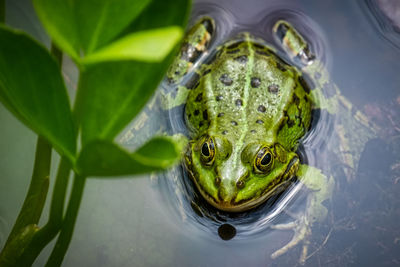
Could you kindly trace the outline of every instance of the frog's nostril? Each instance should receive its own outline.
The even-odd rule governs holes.
[[[239,190],[240,189],[244,188],[245,184],[245,182],[241,180],[239,180],[238,182],[237,180],[236,186]]]
[[[221,178],[217,176],[215,179],[215,185],[218,186],[221,184]]]

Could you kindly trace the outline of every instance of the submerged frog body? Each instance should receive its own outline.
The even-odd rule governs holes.
[[[236,212],[248,210],[262,203],[271,196],[280,192],[296,177],[312,190],[304,216],[297,218],[295,224],[291,224],[295,231],[293,238],[288,244],[276,252],[272,256],[277,257],[306,238],[310,233],[310,228],[313,223],[326,217],[327,210],[321,203],[330,197],[333,181],[325,176],[317,169],[302,164],[296,152],[300,141],[310,128],[313,108],[327,108],[330,113],[334,111],[338,96],[324,99],[322,93],[315,88],[311,91],[299,70],[283,61],[270,46],[246,33],[240,34],[235,38],[219,46],[207,56],[202,65],[193,71],[193,67],[210,45],[214,31],[214,23],[211,18],[205,17],[192,27],[183,43],[180,54],[168,72],[168,83],[180,85],[177,90],[165,98],[169,107],[185,104],[185,117],[191,136],[184,158],[186,167],[198,190],[206,201],[218,209],[230,212]],[[310,75],[318,66],[305,41],[290,24],[284,21],[278,21],[273,28],[277,40],[294,61],[298,62],[303,69],[308,68]],[[303,249],[302,262],[307,255],[306,243]],[[318,75],[323,83],[327,75]],[[187,80],[184,87],[180,84],[182,80]],[[288,225],[275,227],[288,229]]]
[[[193,133],[194,138],[190,143],[186,159],[186,165],[198,189],[209,203],[219,209],[227,211],[241,211],[249,209],[261,203],[292,177],[296,173],[299,166],[299,158],[295,152],[300,138],[308,131],[311,121],[312,100],[309,89],[298,71],[285,63],[267,46],[245,33],[239,37],[222,45],[194,77],[190,82],[192,85],[187,98],[185,111],[188,124]]]

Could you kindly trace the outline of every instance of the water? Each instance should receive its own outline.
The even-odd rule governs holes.
[[[279,17],[289,18],[305,35],[345,97],[382,127],[378,138],[371,139],[362,151],[354,178],[349,182],[343,174],[344,166],[336,165],[340,155],[335,155],[326,143],[326,132],[335,137],[330,118],[322,113],[314,130],[306,139],[302,148],[304,161],[335,172],[336,184],[328,218],[324,222],[314,227],[309,252],[313,256],[306,262],[306,266],[398,266],[400,262],[400,196],[399,138],[399,113],[400,55],[398,33],[390,20],[373,1],[290,1],[236,1],[221,0],[217,1],[197,1],[192,18],[205,14],[212,16],[222,25],[213,46],[242,30],[249,30],[274,45],[270,32],[273,21]],[[272,223],[288,222],[291,217],[279,210],[284,209],[301,212],[309,192],[295,184],[284,193],[254,211],[235,215],[219,212],[206,205],[192,189],[191,181],[182,178],[182,169],[176,168],[163,177],[103,180],[90,179],[87,184],[72,242],[63,266],[293,266],[297,264],[301,249],[300,245],[274,261],[270,258],[271,254],[290,240],[293,232],[273,230],[269,227]],[[0,117],[5,127],[0,130],[0,152],[2,156],[0,172],[0,233],[5,234],[10,230],[24,197],[31,173],[35,137],[1,107]],[[7,18],[9,24],[25,29],[39,40],[48,44],[48,40],[35,17],[28,1],[9,1],[13,10]],[[71,80],[70,89],[73,93],[76,71],[65,65],[65,75]],[[175,130],[184,130],[181,117],[177,111],[171,127]],[[46,259],[46,251],[37,261],[35,266],[42,266]],[[138,145],[126,138],[120,141],[130,147]],[[157,119],[161,124],[166,116]],[[225,224],[234,225],[235,233],[230,227]],[[354,130],[353,137],[361,134]]]

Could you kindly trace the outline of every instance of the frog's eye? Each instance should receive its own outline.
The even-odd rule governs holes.
[[[201,161],[204,165],[209,166],[210,166],[213,164],[215,156],[215,148],[213,139],[211,137],[207,137],[201,146],[200,152],[201,156]]]
[[[264,147],[259,150],[255,159],[254,165],[256,173],[263,174],[264,174],[271,170],[274,161],[273,160],[273,156],[271,152],[268,147]]]

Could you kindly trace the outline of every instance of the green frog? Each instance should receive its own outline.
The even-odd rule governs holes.
[[[302,163],[296,151],[302,139],[310,129],[314,109],[324,109],[333,115],[341,105],[351,109],[351,104],[342,97],[336,85],[330,83],[328,73],[310,50],[308,43],[289,22],[282,20],[276,22],[272,31],[277,42],[293,61],[291,66],[277,55],[277,51],[263,41],[245,32],[222,44],[212,51],[208,51],[215,32],[215,21],[209,17],[203,17],[188,31],[179,54],[167,74],[169,85],[177,85],[177,89],[165,96],[164,101],[166,108],[185,105],[185,120],[191,134],[184,157],[184,163],[191,178],[204,199],[217,209],[229,212],[240,212],[252,209],[283,190],[297,177],[310,191],[305,212],[295,217],[293,223],[272,226],[277,229],[294,229],[293,238],[283,247],[272,254],[272,259],[279,256],[303,241],[301,263],[307,259],[308,240],[313,223],[326,219],[327,209],[322,203],[330,198],[334,184],[333,177],[327,177],[318,169]],[[349,149],[348,141],[343,133],[341,143],[332,149],[335,151],[344,151]],[[355,159],[346,153],[345,160],[350,169],[355,168]],[[315,86],[306,82],[304,73],[315,80]],[[321,87],[329,85],[330,94],[325,94]]]

